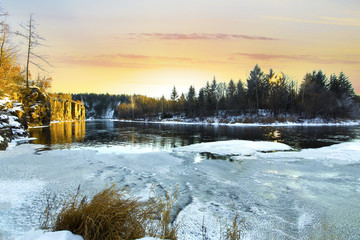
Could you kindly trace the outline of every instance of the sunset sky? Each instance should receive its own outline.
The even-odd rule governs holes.
[[[256,63],[267,73],[270,67],[276,72],[283,72],[300,83],[306,72],[321,69],[329,76],[333,73],[345,72],[352,82],[356,92],[360,94],[360,0],[254,0],[250,1],[232,0],[65,0],[58,1],[42,0],[2,0],[0,4],[9,14],[8,21],[14,31],[19,30],[18,24],[28,21],[30,14],[34,14],[37,25],[37,32],[46,39],[46,47],[40,47],[35,50],[45,56],[55,67],[49,69],[53,78],[53,92],[63,92],[70,93],[89,92],[119,94],[123,93],[128,94],[136,93],[159,97],[163,94],[168,97],[174,84],[180,92],[187,92],[189,86],[194,85],[197,91],[215,76],[218,82],[227,82],[231,79],[245,81]],[[33,69],[33,75],[37,75],[38,70]]]

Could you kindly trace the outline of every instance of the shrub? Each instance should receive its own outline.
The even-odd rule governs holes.
[[[177,189],[174,194],[167,194],[166,199],[156,196],[147,201],[141,201],[136,198],[126,197],[124,190],[120,190],[113,185],[96,194],[89,202],[86,196],[81,196],[78,189],[77,193],[69,200],[57,204],[53,198],[48,198],[47,206],[41,219],[41,227],[55,231],[68,230],[75,234],[81,235],[86,240],[121,240],[141,238],[145,236],[150,236],[169,239],[177,239],[176,234],[177,226],[171,226],[171,220],[170,213],[174,207],[174,204],[177,198]]]

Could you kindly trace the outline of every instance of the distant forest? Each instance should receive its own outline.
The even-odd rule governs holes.
[[[216,116],[221,114],[229,116],[233,115],[250,114],[255,115],[260,112],[265,112],[272,114],[275,118],[281,115],[295,115],[307,118],[321,117],[325,119],[344,118],[360,118],[360,97],[356,95],[348,77],[341,71],[339,75],[333,74],[329,78],[320,70],[305,74],[302,82],[299,86],[283,73],[276,74],[271,68],[268,73],[263,72],[257,64],[249,75],[245,83],[240,80],[235,83],[232,79],[227,83],[218,83],[215,78],[197,91],[191,85],[187,93],[179,93],[174,86],[169,100],[164,97],[156,98],[139,95],[79,94],[72,95],[74,100],[84,100],[86,106],[99,116],[103,116],[106,109],[110,106],[115,109],[113,117],[123,119],[171,118],[175,115],[182,115],[190,118]]]

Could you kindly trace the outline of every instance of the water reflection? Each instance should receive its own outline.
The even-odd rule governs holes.
[[[72,144],[76,142],[76,143],[83,142],[85,138],[86,132],[86,125],[85,121],[75,121],[73,122],[61,122],[52,124],[48,127],[38,128],[30,128],[29,130],[31,138],[32,137],[37,139],[31,141],[36,144],[41,144],[45,145],[49,147],[54,146],[57,148],[71,148]]]
[[[303,126],[289,127],[241,127],[227,126],[164,124],[138,123],[132,123],[104,120],[97,121],[87,121],[55,123],[47,128],[34,128],[30,129],[30,136],[38,139],[33,142],[45,145],[50,149],[55,148],[86,147],[111,146],[122,145],[151,148],[155,150],[169,150],[170,148],[189,145],[204,142],[220,141],[238,139],[260,141],[273,141],[285,143],[297,149],[308,148],[315,148],[360,138],[360,126],[321,126],[307,127]]]

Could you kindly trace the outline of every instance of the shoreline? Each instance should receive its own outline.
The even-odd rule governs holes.
[[[194,121],[190,122],[186,121],[179,121],[178,119],[175,121],[168,121],[160,120],[162,121],[144,120],[136,120],[114,119],[108,119],[110,121],[139,123],[156,124],[189,125],[208,125],[217,126],[240,127],[285,127],[310,126],[308,127],[317,126],[353,126],[360,125],[360,120],[354,121],[342,121],[337,123],[335,122],[314,122],[308,121],[300,123],[298,122],[289,122],[265,123],[229,123],[217,122],[197,121],[199,122]],[[106,120],[106,119],[91,119],[93,120],[85,120],[87,121]]]

